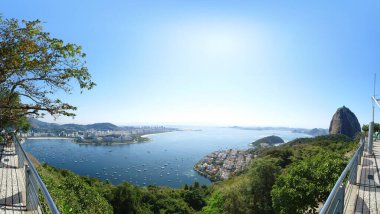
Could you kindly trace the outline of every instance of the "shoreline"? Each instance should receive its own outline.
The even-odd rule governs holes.
[[[142,135],[139,137],[143,137],[148,138],[150,136],[152,136],[160,134],[174,132],[181,131],[183,130],[174,130],[172,131],[167,131],[154,133]]]
[[[153,134],[149,134],[141,135],[141,137],[149,138],[147,137],[152,136],[157,135],[162,133],[151,133]],[[167,132],[162,132],[165,133]]]
[[[41,140],[47,139],[45,140],[52,139],[76,139],[72,137],[28,137],[24,139],[26,139],[26,140],[30,139],[31,140],[39,140],[43,139]]]

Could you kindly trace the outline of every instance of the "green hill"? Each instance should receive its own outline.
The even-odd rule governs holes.
[[[105,131],[110,130],[114,131],[118,130],[122,130],[124,128],[115,125],[111,123],[97,123],[85,125],[75,124],[64,124],[62,125],[54,123],[49,123],[38,120],[33,118],[29,118],[29,120],[32,129],[41,131],[42,130],[68,130],[83,131],[92,129],[100,131]]]
[[[277,144],[281,144],[284,143],[284,140],[278,136],[272,135],[273,136],[268,136],[257,140],[250,144],[253,146],[268,147],[269,147],[273,146]]]

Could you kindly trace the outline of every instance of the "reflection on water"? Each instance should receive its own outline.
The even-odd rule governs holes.
[[[124,145],[119,144],[113,145],[107,145],[77,144],[73,143],[69,140],[37,140],[27,140],[23,145],[26,151],[30,152],[39,160],[60,168],[68,169],[82,175],[86,175],[98,178],[102,180],[107,179],[116,184],[126,181],[140,186],[153,184],[154,185],[162,185],[174,187],[178,187],[198,181],[202,184],[210,185],[210,181],[196,173],[193,169],[194,164],[204,156],[213,151],[233,148],[234,149],[242,149],[249,148],[249,143],[259,138],[274,134],[280,136],[286,141],[299,137],[306,137],[307,135],[287,131],[265,130],[243,130],[228,128],[202,128],[202,131],[182,131],[165,133],[149,136],[153,140],[147,143]]]

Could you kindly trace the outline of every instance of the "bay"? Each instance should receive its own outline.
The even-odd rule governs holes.
[[[114,185],[126,181],[139,186],[152,185],[168,186],[177,188],[187,184],[191,184],[196,181],[202,184],[209,185],[212,183],[206,178],[199,175],[193,170],[193,166],[203,157],[213,151],[231,149],[245,149],[250,148],[249,143],[260,138],[272,135],[277,135],[284,139],[286,142],[301,137],[310,137],[309,135],[281,130],[245,130],[233,128],[219,128],[201,127],[199,131],[180,131],[157,134],[148,136],[152,140],[145,143],[124,145],[126,144],[101,145],[89,144],[77,144],[67,139],[27,139],[23,145],[24,149],[32,154],[41,162],[45,162],[56,167],[70,170],[78,174],[94,177],[104,180],[109,179]]]

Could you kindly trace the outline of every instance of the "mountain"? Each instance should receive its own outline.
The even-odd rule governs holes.
[[[336,113],[334,114],[330,123],[329,133],[332,134],[343,134],[348,136],[353,139],[357,133],[361,131],[361,128],[357,118],[355,114],[348,108],[344,106],[342,107],[337,109]]]
[[[310,130],[306,133],[312,136],[319,136],[326,135],[328,134],[328,130],[327,129],[315,128]]]
[[[257,140],[250,144],[253,146],[259,146],[264,148],[266,147],[270,147],[276,145],[274,144],[279,144],[284,143],[284,140],[278,136],[272,135],[273,136],[268,136]]]
[[[117,126],[111,123],[97,123],[85,125],[73,124],[65,124],[61,125],[54,123],[49,123],[38,120],[34,118],[29,118],[29,122],[31,123],[31,127],[32,129],[41,131],[42,130],[70,130],[83,131],[92,129],[100,131],[112,130],[113,131],[122,130],[123,128]]]
[[[29,118],[29,121],[31,125],[31,128],[46,129],[55,129],[59,127],[61,125],[54,123],[50,123],[44,122],[34,118]]]

